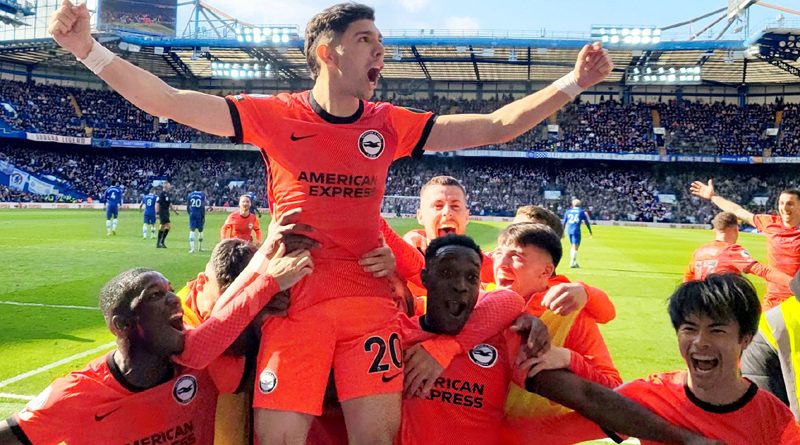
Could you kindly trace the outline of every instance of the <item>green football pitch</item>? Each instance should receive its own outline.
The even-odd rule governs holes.
[[[21,408],[25,400],[35,395],[55,378],[82,366],[111,348],[112,339],[96,306],[97,295],[105,282],[120,272],[135,267],[149,267],[162,272],[178,288],[202,270],[219,235],[218,230],[226,215],[212,212],[207,216],[205,252],[188,254],[188,221],[185,212],[173,217],[173,228],[167,241],[168,249],[155,249],[155,240],[141,240],[142,216],[134,210],[120,213],[118,235],[109,237],[105,235],[104,214],[100,211],[74,210],[0,210],[0,335],[0,419]],[[712,237],[711,231],[597,226],[593,240],[585,235],[580,256],[581,269],[570,270],[563,263],[559,270],[574,280],[580,280],[605,290],[617,307],[617,319],[601,328],[616,364],[625,380],[682,367],[674,333],[665,310],[665,301],[679,281],[692,250]],[[501,223],[471,222],[468,231],[484,248],[493,248]],[[743,233],[739,241],[760,261],[766,260],[764,237]],[[389,222],[400,234],[416,226],[416,220],[395,219]],[[759,294],[763,294],[763,282],[755,278]],[[263,217],[261,226],[266,228],[268,217]]]

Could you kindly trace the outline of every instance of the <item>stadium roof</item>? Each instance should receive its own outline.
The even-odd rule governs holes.
[[[387,35],[384,77],[388,79],[426,79],[440,81],[519,81],[550,82],[565,74],[572,66],[585,39],[552,38],[506,35],[499,33],[477,33],[471,36],[450,36],[423,32],[415,35]],[[184,39],[160,38],[131,34],[102,34],[101,41],[128,60],[149,70],[160,77],[208,78],[212,76],[211,62],[254,63],[270,63],[276,76],[289,79],[309,78],[302,41],[296,37],[286,43],[250,44],[231,39]],[[609,50],[617,68],[609,78],[609,82],[624,83],[625,70],[637,66],[703,66],[702,82],[712,85],[773,84],[800,83],[800,75],[789,71],[800,72],[800,61],[785,59],[783,68],[745,54],[748,44],[742,41],[726,40],[696,41],[668,41],[637,47],[620,46]],[[74,58],[49,39],[0,42],[0,61],[24,65],[35,70],[40,67],[67,68],[78,65]],[[798,35],[800,30],[783,30]],[[752,43],[759,44],[758,37]]]

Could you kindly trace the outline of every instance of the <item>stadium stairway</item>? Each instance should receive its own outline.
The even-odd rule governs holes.
[[[775,123],[774,128],[780,128],[780,124],[782,123],[783,117],[783,110],[777,110],[775,114]]]

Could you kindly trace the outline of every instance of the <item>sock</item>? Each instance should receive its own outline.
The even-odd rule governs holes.
[[[146,239],[147,237],[148,230],[148,226],[147,224],[143,224],[143,239]]]
[[[190,249],[193,250],[194,250],[195,244],[194,233],[193,231],[189,233],[189,241]]]
[[[118,221],[115,217],[112,222],[112,231],[116,231],[118,223]]]
[[[151,238],[154,238],[156,234],[156,232],[155,225],[150,225],[150,228]]]
[[[202,250],[203,237],[203,233],[201,232],[199,232],[198,236],[199,246],[199,250]]]
[[[162,239],[162,245],[164,244],[167,236],[170,230],[171,229],[165,229],[164,232]]]
[[[571,249],[570,252],[571,264],[575,264],[577,260],[577,250],[573,249]]]
[[[107,234],[110,234],[111,232],[111,222],[110,220],[106,220],[106,224]]]
[[[162,244],[163,243],[164,235],[164,231],[160,229],[158,233],[157,246]]]

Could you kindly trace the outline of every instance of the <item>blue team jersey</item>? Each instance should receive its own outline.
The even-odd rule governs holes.
[[[206,198],[204,192],[194,191],[187,196],[187,207],[189,214],[193,216],[197,216],[204,215],[205,211],[206,202]]]
[[[574,234],[580,234],[581,226],[582,222],[586,224],[587,228],[591,225],[585,211],[581,208],[570,208],[564,215],[563,221],[562,223],[565,227],[567,234],[573,235]]]
[[[247,194],[250,199],[251,203],[251,208],[254,209],[257,207],[256,204],[256,197],[254,192],[248,192]]]
[[[107,188],[104,194],[104,199],[108,207],[118,207],[122,202],[122,192],[120,188],[116,186],[111,187]]]
[[[150,214],[155,215],[155,207],[157,199],[157,196],[153,194],[148,194],[143,197],[142,202],[144,206],[144,213],[150,215]]]

